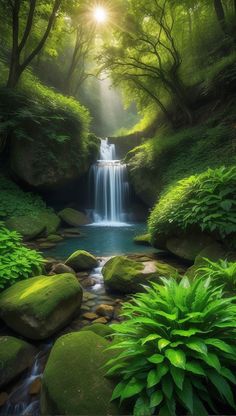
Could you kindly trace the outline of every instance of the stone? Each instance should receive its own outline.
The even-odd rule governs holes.
[[[151,235],[149,234],[145,234],[143,235],[139,235],[135,237],[134,238],[134,243],[138,245],[151,246],[151,241],[150,243],[151,237]]]
[[[110,319],[103,317],[101,317],[96,319],[92,322],[95,324],[107,324],[107,323],[109,320]]]
[[[78,250],[72,254],[66,261],[65,264],[71,267],[76,271],[90,270],[94,268],[98,265],[97,259],[91,254],[89,252],[82,250]]]
[[[0,387],[6,385],[13,380],[33,364],[34,358],[36,351],[34,347],[28,343],[20,339],[10,336],[0,336],[0,362],[1,366],[0,371]],[[4,396],[1,397],[3,402]]]
[[[59,264],[55,264],[52,268],[51,272],[54,274],[59,274],[68,273],[75,274],[74,270],[70,267],[66,265],[63,263],[57,263]]]
[[[63,237],[62,237],[58,235],[54,235],[52,234],[48,236],[47,239],[48,242],[57,243],[63,241]]]
[[[151,281],[159,281],[160,277],[176,276],[178,270],[164,262],[150,261],[142,263],[123,256],[116,256],[109,260],[102,269],[102,275],[103,273],[105,287],[110,291],[116,293],[130,294],[143,291],[142,285],[147,284]]]
[[[214,241],[211,236],[203,233],[198,233],[196,232],[192,234],[186,234],[182,236],[169,238],[166,243],[166,248],[173,254],[185,260],[189,261],[194,262],[195,259],[203,249],[215,242]]]
[[[35,379],[30,386],[29,390],[29,394],[33,396],[36,395],[38,395],[40,393],[42,385],[42,382],[40,377],[39,377]]]
[[[37,217],[27,216],[22,216],[16,217],[17,216],[9,218],[6,222],[6,226],[11,230],[17,231],[17,232],[21,234],[25,242],[26,241],[32,240],[34,239],[45,232],[46,232],[46,227],[45,223],[42,223]]]
[[[114,352],[105,349],[109,346],[109,342],[102,337],[91,331],[88,326],[87,330],[71,333],[63,336],[58,339],[54,345],[50,354],[44,373],[40,405],[41,415],[73,415],[82,416],[87,415],[91,416],[120,415],[125,414],[122,409],[119,409],[117,403],[111,402],[111,398],[116,382],[105,376],[106,370],[104,367],[106,361],[114,357]]]
[[[88,320],[91,321],[92,321],[98,318],[98,315],[95,313],[91,312],[87,312],[82,315],[83,318]]]
[[[94,300],[98,297],[96,295],[89,292],[85,291],[83,295],[83,301],[86,302],[90,300]]]
[[[55,234],[60,226],[61,222],[61,221],[57,214],[53,213],[55,212],[41,211],[37,216],[38,219],[45,225],[46,229],[46,235],[48,236],[52,234]]]
[[[57,245],[54,243],[48,242],[44,242],[39,244],[39,248],[44,249],[50,249],[55,247]]]
[[[99,305],[96,309],[96,312],[99,316],[112,318],[114,313],[114,307],[110,305],[104,304]]]
[[[63,220],[63,222],[71,226],[77,227],[89,224],[90,222],[87,216],[83,213],[74,209],[70,208],[66,208],[64,209],[58,213],[59,217]]]
[[[109,325],[105,325],[107,322],[108,321],[104,318],[100,318],[96,320],[98,321],[102,321],[103,320],[103,322],[94,322],[88,326],[84,328],[81,329],[81,331],[91,331],[103,337],[111,337],[114,332]],[[105,319],[106,322],[104,322]]]
[[[96,280],[92,278],[87,278],[82,281],[82,286],[85,288],[91,287],[95,285],[96,284]]]
[[[47,338],[55,333],[71,321],[73,317],[79,314],[80,308],[82,301],[82,289],[76,277],[72,274],[60,274],[62,275],[44,276],[40,276],[15,283],[14,285],[4,291],[0,295],[0,318],[13,330],[27,338],[38,340]]]

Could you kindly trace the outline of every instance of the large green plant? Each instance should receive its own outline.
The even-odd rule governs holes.
[[[39,274],[42,272],[42,267],[44,260],[42,256],[37,251],[29,249],[22,245],[21,240],[22,242],[21,236],[17,232],[11,231],[4,227],[3,223],[0,223],[0,290],[13,284],[18,280],[22,280]]]
[[[134,402],[134,414],[138,416],[147,416],[152,414],[167,415],[185,414],[207,416],[209,410],[218,414],[220,406],[224,403],[235,409],[235,405],[231,387],[236,384],[236,380],[233,369],[236,365],[236,309],[233,303],[233,299],[222,297],[222,289],[213,287],[209,278],[205,281],[198,279],[191,283],[185,276],[179,284],[173,279],[167,280],[163,279],[164,286],[153,283],[151,288],[146,288],[146,293],[137,294],[131,302],[124,305],[122,315],[125,321],[118,325],[111,326],[115,331],[115,343],[109,348],[122,351],[113,359],[106,363],[109,368],[108,375],[117,376],[120,380],[113,393],[112,400],[118,399],[123,400],[128,399]]]
[[[201,174],[192,176],[179,182],[164,194],[153,210],[149,218],[149,229],[154,242],[160,234],[168,235],[172,228],[186,230],[194,225],[208,232],[214,232],[224,239],[228,235],[236,232],[236,203],[235,199],[236,193],[236,166],[227,168],[223,167],[215,169],[209,169]]]
[[[234,292],[236,288],[236,262],[228,262],[230,261],[220,259],[219,261],[215,262],[205,258],[204,263],[196,272],[196,276],[202,277],[204,279],[210,277],[215,285],[223,285],[225,290],[230,293]]]

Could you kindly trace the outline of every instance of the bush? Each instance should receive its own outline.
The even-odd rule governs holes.
[[[232,298],[223,298],[222,288],[216,288],[210,284],[210,278],[206,281],[199,279],[191,283],[185,276],[179,284],[173,279],[167,280],[163,279],[164,286],[153,283],[151,288],[146,288],[146,293],[140,293],[134,297],[132,303],[124,303],[122,315],[126,320],[118,325],[112,325],[115,335],[115,343],[109,349],[122,350],[119,355],[106,364],[110,368],[107,375],[116,376],[121,380],[113,392],[112,400],[118,399],[122,401],[128,399],[134,403],[134,415],[139,416],[143,415],[147,416],[152,414],[167,415],[185,414],[207,416],[209,410],[218,414],[220,406],[224,403],[235,409],[235,405],[231,388],[236,382],[233,369],[236,365],[236,351],[235,347],[236,337],[235,327],[236,323],[236,310]]]
[[[223,240],[227,236],[236,232],[236,204],[235,200],[236,192],[236,167],[227,168],[223,167],[214,170],[210,169],[199,175],[192,176],[179,182],[165,193],[155,207],[149,218],[149,229],[153,243],[157,240],[159,235],[169,235],[173,229],[185,230],[194,226],[199,227],[202,231],[213,232],[220,236]]]
[[[235,292],[236,286],[236,262],[230,262],[226,260],[221,259],[217,262],[210,261],[210,260],[205,258],[203,266],[198,268],[196,272],[196,276],[202,277],[202,279],[211,278],[212,282],[215,286],[223,286],[225,291],[231,294]]]
[[[23,192],[15,183],[3,176],[0,176],[0,219],[6,219],[13,216],[21,216],[28,215],[37,216],[40,212],[45,211],[51,212],[43,201],[40,196],[33,194],[29,192]]]
[[[39,275],[42,271],[42,266],[44,261],[42,256],[36,251],[28,249],[21,244],[21,236],[17,232],[11,231],[4,227],[3,223],[0,223],[0,289],[3,289],[15,283],[16,281],[26,279],[33,276]]]

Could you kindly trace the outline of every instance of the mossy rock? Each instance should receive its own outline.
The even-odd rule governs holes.
[[[0,387],[4,386],[13,380],[33,364],[35,353],[36,351],[34,347],[28,343],[20,339],[10,336],[0,336]]]
[[[57,235],[52,234],[48,236],[47,239],[48,242],[57,243],[63,241],[63,237],[62,237],[58,235]]]
[[[7,220],[6,223],[7,228],[19,232],[23,237],[24,241],[29,241],[34,239],[45,232],[46,230],[46,226],[44,222],[43,222],[38,218],[30,216],[20,216],[18,217],[12,217]]]
[[[73,274],[66,274],[47,276],[40,276],[26,280],[17,283],[0,294],[0,316],[7,325],[15,331],[24,336],[31,339],[45,339],[55,333],[69,322],[75,315],[79,313],[82,300],[82,289],[78,281]]]
[[[122,414],[115,403],[110,401],[115,384],[112,380],[105,377],[106,370],[103,367],[107,360],[113,357],[114,353],[110,351],[104,351],[110,345],[106,339],[88,330],[68,334],[58,339],[52,349],[44,372],[41,399],[41,415],[87,415],[91,416],[96,415],[118,415]]]
[[[174,237],[167,239],[166,246],[169,251],[180,258],[189,261],[194,261],[201,251],[210,245],[214,243],[213,238],[207,234],[203,233],[194,233],[186,234],[178,237]]]
[[[105,287],[111,292],[129,294],[139,292],[143,290],[141,285],[148,284],[149,281],[159,281],[159,277],[169,277],[177,274],[177,270],[171,266],[163,262],[149,261],[142,263],[123,256],[116,256],[109,260],[102,269],[102,275],[103,273]]]
[[[151,246],[151,240],[150,242],[151,237],[150,234],[145,234],[143,235],[139,235],[135,237],[134,238],[134,243],[138,245]]]
[[[59,227],[61,223],[61,218],[60,220],[59,216],[52,212],[48,212],[44,211],[46,212],[40,212],[37,216],[40,221],[45,225],[46,229],[46,235],[55,234]]]
[[[76,227],[86,225],[90,223],[90,222],[87,216],[83,213],[74,209],[70,208],[66,208],[58,213],[59,217],[63,220],[63,222],[71,226]]]
[[[79,250],[75,252],[66,260],[65,264],[71,267],[76,271],[90,270],[94,268],[98,265],[98,261],[97,260],[93,255],[86,251],[82,250]]]
[[[81,331],[91,331],[98,335],[102,337],[110,337],[114,332],[110,326],[104,324],[98,323],[94,323],[96,324],[92,324],[81,329]]]

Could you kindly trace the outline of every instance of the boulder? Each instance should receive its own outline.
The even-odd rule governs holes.
[[[51,274],[61,274],[68,273],[75,274],[74,270],[70,267],[69,266],[64,264],[65,263],[57,263],[59,264],[54,264],[51,271]]]
[[[15,331],[28,338],[37,340],[47,338],[55,333],[69,322],[75,315],[79,313],[82,300],[82,290],[78,281],[74,275],[70,274],[60,274],[62,275],[44,276],[40,276],[19,282],[9,288],[0,294],[0,316],[7,325]]]
[[[93,332],[98,335],[102,337],[109,337],[115,332],[109,326],[101,323],[94,323],[90,325],[81,329],[81,331],[88,331],[88,330]]]
[[[34,360],[34,356],[36,352],[35,348],[31,345],[24,341],[11,336],[0,336],[0,365],[1,363],[0,372],[0,388],[10,382],[18,376],[24,371],[32,365]]]
[[[115,403],[110,401],[115,384],[112,380],[105,377],[106,370],[103,368],[106,361],[115,355],[110,351],[105,352],[105,348],[109,346],[109,342],[102,337],[88,330],[66,334],[57,340],[51,352],[44,372],[43,379],[41,399],[41,415],[87,415],[91,416],[96,415],[118,415],[122,414]]]
[[[48,212],[37,213],[37,216],[30,216],[30,215],[14,217],[9,218],[6,222],[6,226],[11,230],[14,230],[20,233],[25,241],[33,240],[34,239],[42,234],[46,234],[47,235],[56,232],[60,224],[60,219],[56,214]]]
[[[203,233],[199,233],[195,232],[197,233],[183,235],[183,236],[169,238],[166,243],[166,248],[173,254],[185,260],[190,261],[194,261],[201,251],[208,246],[214,243],[214,241],[211,236]]]
[[[65,209],[59,212],[58,214],[59,216],[63,221],[65,223],[68,225],[75,227],[86,225],[90,223],[90,222],[87,216],[83,213],[71,208],[65,208]]]
[[[75,252],[66,260],[65,264],[71,267],[76,271],[90,270],[94,268],[98,265],[98,261],[97,260],[93,255],[86,251],[82,250],[79,250]]]
[[[103,273],[105,287],[110,291],[128,294],[139,292],[143,290],[141,285],[147,284],[150,281],[158,281],[160,277],[176,276],[177,270],[173,267],[163,262],[149,261],[143,263],[135,261],[123,256],[116,256],[109,260],[102,269],[102,275]]]

